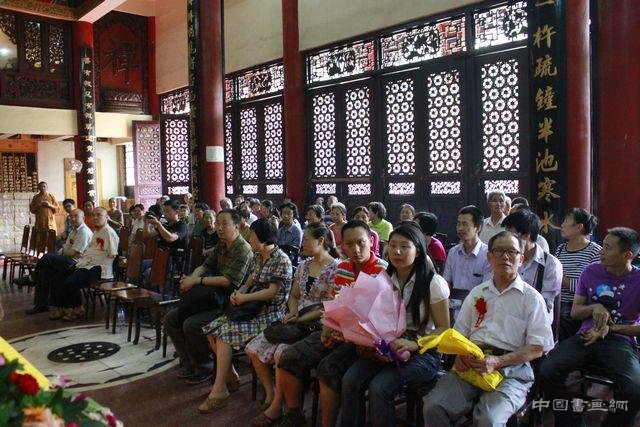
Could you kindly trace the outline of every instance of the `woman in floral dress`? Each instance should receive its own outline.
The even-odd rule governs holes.
[[[302,254],[309,257],[299,265],[294,277],[291,294],[288,301],[289,313],[283,318],[283,323],[296,323],[307,324],[319,321],[322,314],[321,302],[332,299],[332,292],[336,268],[340,261],[337,253],[330,240],[330,230],[322,224],[315,223],[307,226],[304,230],[302,244]],[[265,411],[251,421],[253,426],[267,426],[272,424],[281,416],[282,391],[279,387],[277,373],[275,391],[272,376],[271,365],[277,362],[282,352],[289,344],[272,344],[261,333],[248,343],[245,349],[264,388],[266,396],[262,409]],[[299,315],[304,310],[305,314]]]
[[[209,413],[226,406],[231,392],[239,388],[239,378],[232,365],[232,351],[243,349],[247,342],[259,334],[273,322],[283,318],[286,313],[286,301],[291,287],[292,267],[289,257],[276,246],[276,228],[266,219],[260,219],[251,224],[250,244],[255,254],[251,272],[242,287],[231,295],[230,302],[235,307],[253,301],[262,301],[266,303],[257,316],[249,320],[233,321],[223,315],[213,321],[203,329],[216,356],[216,375],[214,384],[208,397],[197,409],[202,413]]]

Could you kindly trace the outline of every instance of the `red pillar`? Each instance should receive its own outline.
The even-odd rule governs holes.
[[[224,197],[224,132],[223,111],[224,105],[223,76],[223,51],[222,0],[212,0],[199,2],[199,38],[200,61],[198,61],[198,82],[199,120],[200,156],[201,173],[199,199],[213,207],[218,206],[219,200]]]
[[[567,109],[569,113],[567,119],[567,149],[568,155],[567,186],[569,190],[567,196],[567,207],[581,207],[591,211],[591,181],[592,177],[591,168],[591,82],[590,69],[589,0],[574,0],[566,2],[566,29],[567,75]]]
[[[637,164],[640,157],[640,78],[640,57],[637,53],[640,49],[640,9],[636,0],[598,1],[598,86],[599,108],[599,212],[601,232],[610,227],[622,225],[640,230],[640,169]]]
[[[82,21],[77,21],[73,23],[73,52],[72,59],[74,104],[77,114],[78,131],[74,137],[74,145],[75,159],[82,161],[84,154],[84,147],[82,139],[80,136],[80,128],[83,124],[83,120],[80,116],[81,112],[80,104],[81,100],[80,83],[79,77],[80,71],[80,50],[81,46],[90,46],[92,49],[94,45],[93,32],[93,27],[91,23]],[[84,167],[82,171],[76,175],[76,206],[81,207],[83,202],[87,199],[86,194],[86,171]]]
[[[156,77],[156,34],[155,17],[149,17],[147,21],[148,72],[148,92],[149,114],[152,115],[154,120],[158,120],[159,116],[159,98],[157,94]]]
[[[285,154],[285,193],[300,206],[304,205],[305,188],[307,181],[307,177],[305,149],[305,124],[303,88],[304,80],[304,70],[302,56],[299,50],[298,10],[298,0],[282,0],[283,48],[283,58],[285,82],[284,93]]]

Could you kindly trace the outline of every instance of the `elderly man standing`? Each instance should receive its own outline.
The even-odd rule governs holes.
[[[228,304],[230,293],[242,285],[253,259],[253,254],[249,243],[240,235],[239,228],[241,220],[239,211],[226,209],[219,212],[215,227],[220,240],[203,264],[195,269],[191,275],[182,277],[180,284],[182,299],[179,307],[168,312],[164,320],[165,327],[185,368],[178,376],[189,384],[198,384],[213,378],[213,362],[210,356],[211,352],[206,338],[201,328],[223,314],[223,309]]]
[[[501,190],[495,190],[489,192],[487,195],[487,202],[490,212],[489,216],[483,222],[481,231],[479,235],[480,240],[487,244],[490,238],[504,229],[502,222],[506,215],[504,211],[507,195]]]
[[[570,372],[587,368],[593,372],[606,376],[614,382],[614,399],[610,402],[599,402],[609,411],[603,426],[633,426],[635,417],[640,408],[640,367],[637,349],[637,338],[640,334],[640,270],[631,264],[640,250],[640,237],[636,231],[623,227],[608,229],[600,254],[600,263],[589,264],[581,274],[575,293],[571,314],[574,319],[583,321],[578,333],[558,343],[557,347],[542,361],[540,372],[541,384],[546,398],[555,401],[572,402],[572,396],[565,386],[565,381]],[[568,403],[565,411],[560,409],[554,404],[555,425],[564,427],[584,425],[580,412],[572,410],[573,405]],[[624,402],[624,407],[616,408],[616,402]]]
[[[50,229],[55,230],[57,229],[54,215],[57,212],[58,208],[57,202],[54,196],[48,192],[48,184],[43,181],[38,184],[38,192],[32,199],[29,206],[30,213],[35,214],[35,226],[37,230],[41,231]]]
[[[92,237],[92,231],[84,224],[84,212],[79,209],[74,209],[69,216],[72,228],[59,254],[50,253],[44,254],[38,261],[35,267],[33,281],[31,277],[24,277],[15,282],[20,285],[30,285],[35,281],[34,303],[34,307],[26,311],[27,315],[48,311],[48,307],[50,290],[50,284],[59,280],[63,275],[74,267],[78,260],[85,251]]]
[[[518,274],[518,268],[522,264],[524,244],[516,235],[503,230],[489,240],[488,259],[493,271],[493,279],[485,282],[474,288],[464,302],[454,327],[458,331],[480,347],[487,354],[483,360],[464,356],[457,356],[454,365],[457,370],[462,372],[472,369],[484,375],[498,369],[504,378],[494,392],[486,392],[464,381],[454,372],[448,373],[425,398],[424,416],[427,426],[441,427],[454,424],[473,409],[473,422],[475,426],[490,426],[505,425],[509,418],[521,407],[534,380],[534,374],[529,362],[540,357],[543,353],[553,347],[553,334],[547,319],[545,302],[540,293],[522,280]],[[484,300],[486,309],[480,313],[476,307],[479,300]]]

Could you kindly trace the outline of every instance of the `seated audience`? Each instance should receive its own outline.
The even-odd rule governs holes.
[[[409,361],[396,363],[378,360],[376,356],[362,357],[349,368],[342,378],[341,407],[341,426],[365,426],[365,393],[368,388],[368,425],[384,427],[396,426],[395,405],[395,398],[403,389],[403,381],[406,388],[405,393],[411,393],[426,386],[435,380],[441,365],[440,355],[433,351],[418,353],[417,337],[429,334],[439,334],[450,327],[448,299],[449,289],[445,280],[434,271],[428,260],[426,242],[418,225],[413,222],[403,222],[398,225],[390,235],[388,247],[389,265],[387,270],[395,287],[399,291],[406,310],[406,330],[402,337],[392,342],[390,347],[397,352],[409,351],[411,355]]]
[[[305,226],[311,224],[317,223],[324,224],[323,217],[324,219],[324,208],[320,205],[315,205],[315,204],[307,207],[305,211]]]
[[[234,200],[234,208],[237,209],[238,209],[245,200],[243,196],[244,195],[237,195]]]
[[[233,207],[233,205],[231,199],[224,197],[226,198],[222,198],[219,202],[220,208],[221,210],[228,209],[232,209]]]
[[[51,253],[46,253],[36,263],[33,277],[26,276],[15,281],[16,284],[26,286],[35,285],[34,298],[34,307],[26,311],[27,315],[35,314],[48,311],[51,287],[52,284],[59,283],[67,272],[74,267],[78,260],[85,251],[92,237],[92,231],[84,224],[84,212],[78,208],[71,211],[70,218],[72,228],[59,254]]]
[[[329,227],[335,239],[335,243],[338,253],[342,256],[341,248],[342,240],[342,227],[346,224],[347,218],[347,211],[345,205],[341,203],[336,201],[331,207],[331,211],[330,211],[332,223]]]
[[[239,229],[241,236],[248,242],[249,242],[251,230],[250,229],[250,224],[254,221],[250,221],[251,213],[248,207],[244,206],[246,207],[239,208],[238,211],[241,217],[241,223]]]
[[[632,265],[632,261],[640,250],[640,239],[636,231],[623,227],[608,229],[600,255],[600,263],[590,264],[584,268],[577,285],[571,313],[572,318],[583,321],[578,333],[558,343],[542,362],[539,375],[545,398],[549,400],[566,399],[570,409],[573,396],[564,385],[569,373],[576,370],[587,370],[606,377],[614,382],[612,402],[603,402],[604,408],[610,408],[618,402],[624,402],[626,407],[608,411],[604,426],[633,426],[635,417],[640,407],[640,366],[638,362],[637,339],[640,334],[640,270]],[[577,426],[584,425],[579,412],[568,410],[563,411],[554,409],[555,426]]]
[[[212,210],[208,210],[203,213],[203,218],[204,228],[200,234],[203,239],[203,248],[204,246],[203,255],[205,256],[209,256],[217,245],[219,241],[219,237],[215,228],[216,222],[216,213]]]
[[[167,248],[171,251],[172,262],[170,266],[180,272],[180,267],[179,263],[183,261],[180,251],[186,248],[188,233],[187,225],[178,216],[179,203],[174,200],[167,200],[164,204],[163,211],[166,222],[161,221],[157,216],[147,212],[144,218],[145,225],[144,234],[145,239],[152,236],[156,236],[158,247]],[[142,264],[143,273],[147,278],[151,268],[152,259],[145,259]]]
[[[471,205],[461,208],[457,216],[456,230],[460,243],[450,249],[444,266],[443,276],[452,288],[470,290],[489,279],[491,275],[491,267],[487,258],[488,246],[479,239],[483,218],[482,212],[475,206]],[[460,302],[456,300],[450,303],[456,308],[460,307]]]
[[[281,355],[276,374],[280,380],[287,409],[283,419],[284,425],[300,426],[305,424],[300,398],[303,381],[311,369],[316,369],[316,376],[319,382],[319,390],[322,425],[331,427],[335,424],[339,410],[341,381],[344,374],[357,358],[355,345],[346,342],[339,332],[323,327],[322,331],[316,331],[286,349]],[[367,223],[357,220],[346,222],[342,230],[343,250],[349,258],[338,265],[334,281],[337,290],[342,286],[351,286],[361,271],[374,276],[387,268],[387,262],[376,257],[372,251],[370,229]]]
[[[370,224],[369,224],[372,230],[377,232],[379,237],[381,246],[380,249],[380,253],[384,255],[384,248],[388,240],[393,227],[391,223],[385,219],[387,214],[385,206],[380,202],[372,202],[368,204]]]
[[[297,267],[292,284],[291,294],[288,300],[288,307],[289,311],[282,321],[283,323],[312,324],[318,324],[322,315],[322,302],[333,298],[334,277],[338,263],[337,255],[329,240],[329,230],[321,224],[312,224],[305,228],[302,244],[302,254],[307,258]],[[282,353],[290,345],[270,343],[262,333],[247,344],[246,351],[262,384],[265,391],[264,411],[257,417],[252,420],[252,426],[264,426],[273,424],[281,416],[282,396],[282,390],[277,375],[275,381],[275,391],[270,365],[278,362]]]
[[[296,220],[298,215],[297,206],[291,202],[280,206],[281,220],[277,232],[277,242],[278,246],[293,246],[300,249],[302,238],[302,231]]]
[[[133,242],[136,234],[139,229],[143,230],[145,226],[143,217],[144,211],[144,206],[141,204],[136,204],[129,207],[129,212],[131,220],[130,223],[130,230],[129,245]]]
[[[113,275],[113,261],[117,254],[119,238],[114,229],[107,225],[107,210],[101,207],[94,209],[92,213],[95,230],[86,250],[72,267],[60,276],[61,282],[52,283],[50,301],[51,306],[49,318],[53,320],[60,319],[67,321],[72,321],[85,314],[81,301],[81,293],[80,289],[101,279],[111,279]]]
[[[504,230],[502,223],[503,220],[506,216],[504,211],[506,196],[502,190],[495,190],[489,192],[487,195],[487,202],[490,212],[490,216],[484,219],[479,237],[483,243],[487,243],[492,236]]]
[[[270,199],[266,199],[261,202],[261,206],[262,218],[267,218],[277,231],[279,226],[280,214],[277,209],[273,201],[269,200]]]
[[[559,339],[562,340],[575,334],[580,327],[581,322],[571,318],[571,310],[575,294],[575,290],[582,272],[586,266],[600,260],[601,246],[589,240],[589,236],[595,229],[597,225],[597,218],[582,208],[573,208],[568,211],[561,226],[562,237],[567,241],[556,248],[556,256],[562,265],[563,271],[562,283]]]
[[[523,259],[524,243],[515,235],[505,230],[489,239],[489,250],[487,256],[493,272],[493,278],[474,288],[464,302],[454,326],[456,330],[483,349],[485,353],[484,360],[461,355],[455,358],[454,366],[460,373],[472,369],[483,375],[498,369],[504,377],[494,392],[486,392],[465,381],[455,372],[450,372],[440,379],[435,387],[424,399],[424,417],[426,426],[442,427],[455,424],[472,410],[473,426],[504,426],[509,418],[524,404],[527,394],[534,381],[534,373],[529,363],[553,347],[553,335],[547,319],[545,302],[540,293],[522,280],[518,274],[518,269]],[[486,313],[480,313],[476,308],[478,299],[486,303]]]
[[[259,199],[254,198],[250,198],[249,201],[249,207],[252,214],[254,215],[255,219],[258,219],[263,217],[262,212],[262,205]],[[254,221],[249,221],[252,222]]]
[[[196,236],[200,236],[205,228],[204,220],[203,215],[204,217],[204,212],[210,210],[209,206],[206,203],[200,202],[194,205],[193,219],[194,219],[191,235]]]
[[[503,210],[503,214],[506,216],[510,213],[512,202],[511,198],[509,196],[505,195],[505,204]]]
[[[369,224],[369,211],[367,207],[363,206],[359,206],[354,209],[352,217],[353,220],[358,220]],[[380,247],[380,242],[379,238],[378,233],[371,229],[370,230],[371,238],[372,240],[371,247],[375,255],[378,256],[380,255],[379,249]]]
[[[536,214],[528,210],[524,210],[509,215],[502,222],[507,231],[517,234],[525,243],[523,263],[519,266],[519,276],[527,283],[542,293],[548,308],[550,323],[553,319],[553,310],[555,297],[560,294],[562,279],[562,265],[556,257],[543,251],[543,249],[535,243],[539,232],[540,223],[539,218]]]
[[[118,233],[124,225],[124,216],[122,211],[117,208],[117,202],[116,198],[110,198],[108,202],[109,204],[109,210],[107,211],[108,217],[108,224]]]
[[[189,206],[186,204],[180,204],[178,208],[178,218],[184,222],[188,227],[188,229],[192,229],[193,224],[192,223],[191,218],[191,214]]]
[[[549,245],[545,238],[539,233],[535,243],[542,248],[545,253],[550,253]],[[509,214],[522,211],[531,211],[527,204],[519,203],[518,204],[513,204]]]
[[[219,213],[216,223],[217,234],[220,240],[202,264],[189,275],[181,278],[180,285],[182,296],[179,306],[168,312],[163,322],[167,332],[172,341],[184,368],[178,377],[186,380],[188,384],[199,384],[213,377],[213,365],[207,340],[202,328],[223,314],[223,310],[228,305],[230,293],[241,286],[250,268],[253,257],[250,245],[239,234],[240,216],[235,210],[224,210]]]
[[[438,223],[438,219],[435,214],[428,212],[420,212],[415,215],[414,220],[420,227],[427,243],[427,252],[433,263],[438,274],[441,274],[444,268],[447,254],[441,241],[434,237]]]
[[[415,208],[410,204],[405,204],[407,203],[400,205],[399,217],[399,221],[413,221],[415,214]]]
[[[95,229],[93,218],[93,211],[95,208],[95,204],[93,200],[86,200],[83,204],[83,209],[85,217],[85,223],[89,228],[93,233]]]
[[[66,240],[69,234],[73,228],[71,224],[71,219],[70,217],[71,213],[75,208],[75,200],[67,198],[62,201],[63,208],[67,215],[66,215],[65,219],[63,232],[57,236],[57,246],[56,244],[57,249],[60,249]]]
[[[286,299],[291,287],[292,265],[287,255],[279,249],[276,243],[276,228],[265,217],[251,224],[250,244],[255,254],[251,273],[243,285],[230,295],[230,304],[236,307],[249,303],[262,301],[264,305],[257,315],[247,320],[231,320],[225,315],[214,320],[203,329],[216,356],[216,372],[215,381],[207,398],[197,409],[202,413],[209,413],[226,406],[231,392],[236,391],[239,386],[239,378],[232,365],[232,351],[243,349],[247,342],[259,334],[274,321],[281,319],[286,315]]]

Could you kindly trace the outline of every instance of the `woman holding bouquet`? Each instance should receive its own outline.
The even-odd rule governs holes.
[[[334,276],[339,263],[338,254],[332,244],[329,229],[322,224],[315,223],[307,226],[304,231],[302,238],[302,253],[309,258],[299,264],[294,277],[291,292],[288,302],[289,312],[281,322],[286,323],[295,323],[307,325],[319,322],[322,313],[321,302],[332,299]],[[278,361],[283,350],[287,348],[289,344],[273,344],[261,333],[248,343],[245,350],[250,359],[263,386],[266,394],[263,406],[264,411],[252,420],[252,426],[266,426],[271,425],[281,416],[282,396],[282,391],[279,386],[278,375],[276,370],[276,386],[275,391],[270,365]]]
[[[238,376],[232,365],[232,350],[241,350],[248,341],[255,337],[273,322],[284,317],[286,313],[286,297],[290,291],[292,267],[289,257],[276,246],[276,228],[266,219],[258,219],[251,224],[250,246],[255,253],[252,270],[242,287],[231,295],[230,302],[232,306],[240,307],[244,304],[261,301],[265,304],[254,317],[247,320],[231,320],[225,315],[219,317],[203,328],[203,332],[208,335],[209,344],[216,355],[216,372],[215,381],[208,397],[197,409],[202,413],[209,413],[226,406],[231,392],[237,390],[239,385]]]
[[[402,336],[391,343],[391,348],[397,355],[407,350],[412,354],[407,362],[392,363],[386,362],[374,355],[360,359],[349,368],[342,380],[342,405],[341,426],[365,425],[365,391],[369,389],[369,419],[372,426],[396,426],[394,400],[405,384],[408,392],[424,387],[435,379],[440,366],[440,358],[434,353],[418,354],[417,336],[429,334],[439,334],[450,327],[448,304],[449,290],[447,283],[440,275],[436,274],[427,256],[426,242],[420,228],[415,223],[407,221],[401,223],[390,235],[388,246],[389,265],[387,271],[403,300],[406,311],[406,331]]]

